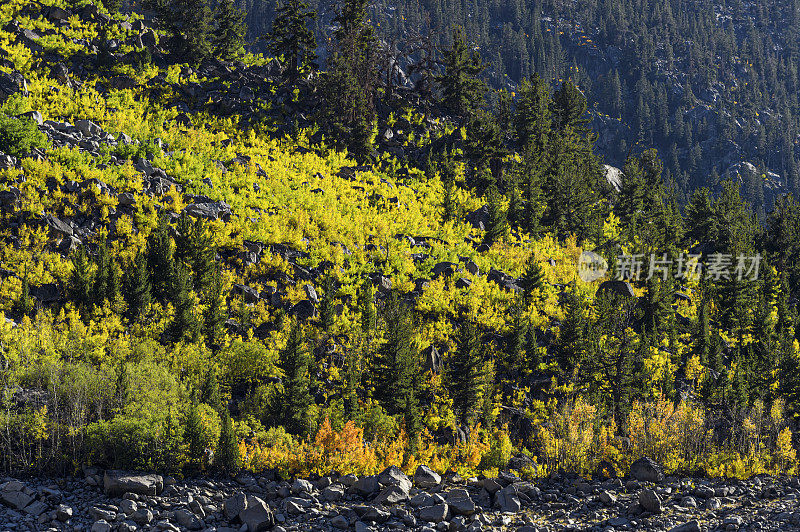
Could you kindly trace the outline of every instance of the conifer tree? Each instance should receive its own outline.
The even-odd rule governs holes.
[[[577,132],[585,132],[587,121],[584,117],[587,110],[587,103],[586,98],[576,85],[569,81],[565,81],[553,95],[553,108],[557,127],[562,130],[570,128]]]
[[[453,402],[453,409],[462,424],[469,425],[473,422],[483,389],[483,361],[481,355],[481,345],[476,325],[471,321],[467,321],[458,328],[456,339],[456,347],[449,360],[446,376],[447,388]]]
[[[208,291],[214,274],[216,249],[211,235],[201,218],[193,219],[184,213],[179,220],[176,228],[177,234],[175,241],[175,258],[191,269],[194,289],[198,291]]]
[[[316,58],[316,42],[314,34],[308,26],[316,17],[316,12],[310,9],[308,3],[302,0],[284,0],[276,12],[271,31],[267,37],[269,50],[276,56],[282,56],[288,63],[288,74],[290,79],[296,79],[302,71],[313,65]]]
[[[360,315],[360,321],[362,333],[367,337],[371,337],[374,331],[376,320],[375,297],[375,290],[373,286],[369,281],[364,281],[360,287],[358,293],[358,304]]]
[[[244,36],[246,31],[246,27],[244,23],[244,13],[235,6],[233,0],[220,0],[214,12],[214,20],[215,26],[212,37],[212,43],[214,56],[220,59],[227,60],[233,59],[239,56],[243,52]]]
[[[223,406],[222,401],[219,382],[216,369],[215,367],[209,368],[201,385],[200,392],[200,402],[210,406],[219,412],[223,410]]]
[[[325,276],[323,283],[323,293],[319,303],[319,324],[322,331],[331,334],[335,320],[335,300],[337,295],[336,282],[330,273]]]
[[[310,408],[312,404],[310,365],[309,355],[304,344],[302,332],[299,324],[295,322],[291,327],[286,345],[280,355],[280,366],[285,376],[284,381],[282,402],[284,410],[283,419],[288,430],[295,434],[305,435],[310,427]]]
[[[171,35],[170,48],[172,52],[178,59],[191,63],[198,64],[212,52],[212,46],[210,41],[212,26],[211,27],[212,17],[211,10],[206,0],[145,0],[145,6],[156,11],[159,23]]]
[[[241,458],[239,446],[231,417],[227,410],[224,410],[222,416],[222,424],[219,442],[214,454],[214,464],[217,470],[231,475],[237,473],[241,467]]]
[[[210,346],[219,346],[222,340],[224,333],[224,325],[227,315],[225,296],[223,292],[223,284],[220,266],[216,265],[212,270],[210,283],[205,292],[204,296],[206,307],[203,314],[203,322],[206,341]]]
[[[162,217],[155,228],[148,237],[146,252],[148,269],[151,274],[151,287],[153,296],[159,301],[163,302],[168,298],[172,287],[175,274],[174,251],[172,240],[169,233],[169,226],[166,218]]]
[[[483,68],[481,57],[477,51],[470,51],[466,43],[463,29],[459,27],[453,31],[453,41],[451,47],[445,52],[444,63],[445,69],[444,74],[437,79],[442,87],[442,104],[451,112],[458,117],[465,118],[479,105],[486,92],[486,86],[477,76],[482,72]]]
[[[130,321],[134,321],[141,317],[151,302],[150,278],[148,273],[146,255],[142,252],[138,252],[132,264],[132,268],[125,277],[124,290],[125,298],[127,305],[127,311],[126,316]]]
[[[530,80],[526,80],[519,86],[519,96],[514,117],[514,123],[518,145],[522,151],[528,153],[535,158],[540,158],[545,153],[549,138],[552,134],[552,114],[551,109],[553,105],[548,86],[538,75],[534,74]]]
[[[88,256],[84,247],[82,245],[73,256],[71,260],[73,268],[70,278],[69,285],[69,291],[71,299],[75,302],[78,308],[85,311],[92,299],[91,294],[92,278],[90,270],[90,265]]]
[[[202,420],[198,409],[197,404],[192,404],[188,409],[185,415],[184,422],[184,440],[187,444],[188,465],[191,470],[198,471],[201,467],[201,462],[204,450],[202,439]]]
[[[524,274],[520,281],[520,285],[524,292],[524,297],[526,302],[529,302],[533,300],[533,296],[537,293],[542,294],[545,286],[544,281],[544,274],[540,264],[532,257]]]
[[[488,210],[488,226],[486,229],[485,242],[491,244],[502,239],[507,235],[508,229],[505,209],[502,204],[502,197],[496,185],[492,183],[486,193]]]
[[[385,341],[378,350],[373,360],[372,374],[375,380],[374,387],[375,396],[390,414],[403,414],[406,424],[406,430],[411,433],[415,430],[418,419],[418,380],[419,372],[418,361],[412,345],[412,319],[409,311],[401,301],[396,293],[392,293],[384,309],[382,317]]]
[[[92,293],[95,304],[100,305],[106,300],[112,303],[115,301],[119,294],[120,277],[114,261],[109,252],[106,242],[102,242],[99,247],[96,262],[96,272],[92,288]]]
[[[26,265],[24,276],[23,274],[21,292],[19,298],[15,301],[14,310],[22,316],[30,316],[34,309],[34,301],[30,293],[30,288],[28,278],[28,269]]]
[[[328,60],[328,68],[323,81],[324,105],[322,120],[327,126],[336,140],[359,160],[365,160],[372,156],[372,145],[376,132],[376,116],[374,102],[378,78],[376,37],[367,16],[368,0],[343,0],[334,21],[337,27],[334,32],[335,46]]]
[[[187,268],[179,264],[174,277],[174,283],[171,291],[170,298],[174,308],[174,316],[171,326],[172,336],[175,341],[179,341],[186,337],[193,337],[195,333],[196,322],[194,314],[194,302],[191,291],[191,277]]]

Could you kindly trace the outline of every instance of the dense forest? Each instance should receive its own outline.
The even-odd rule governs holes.
[[[682,204],[695,189],[704,186],[717,190],[724,178],[736,179],[742,186],[742,193],[762,219],[779,194],[798,191],[798,64],[800,5],[794,0],[772,0],[764,2],[672,0],[668,1],[584,0],[569,2],[543,0],[502,2],[468,1],[371,1],[370,15],[382,40],[402,58],[421,49],[442,50],[450,46],[453,29],[461,26],[488,66],[481,76],[495,88],[515,92],[518,84],[536,73],[555,89],[563,79],[573,80],[587,97],[594,129],[600,133],[598,148],[609,164],[621,166],[629,155],[647,148],[657,148],[665,168],[665,178],[676,190]],[[248,41],[255,50],[264,45],[258,38],[267,32],[273,17],[274,2],[237,2],[247,10]],[[335,4],[321,1],[315,7],[321,14],[313,26],[320,41],[319,56],[326,57]],[[419,80],[409,74],[408,85],[413,85]]]
[[[762,21],[779,19],[771,7],[735,9],[730,24],[698,4],[612,3],[528,6],[513,3],[471,10],[430,2],[424,6],[371,6],[364,0],[346,0],[318,11],[303,0],[286,0],[263,26],[229,0],[210,6],[202,0],[151,0],[145,18],[114,3],[10,1],[0,6],[0,309],[0,382],[3,387],[0,440],[4,470],[39,473],[73,471],[88,465],[156,470],[184,476],[206,471],[275,470],[282,474],[372,473],[392,464],[410,471],[420,463],[470,476],[509,468],[532,478],[558,471],[615,476],[646,454],[670,471],[725,477],[795,472],[800,390],[797,297],[800,290],[800,205],[790,193],[748,203],[758,186],[708,171],[718,147],[706,143],[712,130],[743,146],[750,135],[714,117],[761,113],[765,93],[781,104],[780,125],[764,124],[765,146],[789,131],[795,94],[775,69],[793,69],[791,45]],[[733,104],[721,96],[706,120],[686,121],[704,84],[726,83],[736,68],[717,57],[746,51],[751,79]],[[592,28],[590,40],[619,50],[617,67],[600,75],[567,54],[580,27]],[[597,119],[608,114],[637,132],[609,154],[600,153]],[[786,153],[763,153],[763,162],[793,173],[793,140]],[[263,54],[247,51],[247,20],[263,40]],[[668,73],[686,61],[692,73],[673,86]],[[674,161],[655,148],[666,142],[676,145]],[[759,29],[740,35],[737,25],[746,19]],[[387,31],[398,36],[390,47],[380,37]],[[685,43],[702,38],[702,55]]]

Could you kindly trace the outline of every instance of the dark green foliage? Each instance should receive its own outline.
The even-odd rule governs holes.
[[[336,317],[335,312],[336,299],[338,294],[336,284],[336,280],[329,274],[325,276],[323,283],[323,293],[320,299],[318,312],[319,326],[323,331],[331,335]]]
[[[316,12],[310,9],[309,4],[302,0],[284,0],[276,12],[271,31],[267,37],[269,51],[276,56],[282,56],[288,63],[288,75],[294,80],[301,72],[312,65],[316,59],[316,40],[314,34],[307,26],[316,19]]]
[[[99,247],[97,256],[95,261],[96,265],[96,271],[93,282],[92,291],[93,302],[98,305],[102,305],[105,300],[114,303],[119,296],[121,291],[121,275],[117,267],[116,263],[111,256],[106,242],[102,242]]]
[[[80,247],[77,252],[73,255],[71,260],[73,268],[70,278],[69,285],[69,291],[71,300],[81,309],[86,309],[92,300],[91,294],[92,280],[92,276],[90,270],[90,262],[88,256],[84,247]]]
[[[477,76],[484,70],[480,54],[469,49],[466,42],[463,29],[459,27],[454,30],[452,36],[452,46],[445,52],[444,61],[444,74],[437,79],[442,87],[442,103],[450,112],[459,117],[467,117],[480,103],[486,91],[486,86]]]
[[[420,370],[418,358],[412,343],[412,317],[409,310],[404,303],[400,301],[398,294],[393,293],[385,305],[381,318],[385,341],[378,349],[372,361],[371,373],[374,380],[374,394],[389,414],[402,414],[408,431],[414,433],[418,419],[418,391]]]
[[[368,2],[364,0],[344,0],[334,20],[336,27],[334,34],[336,42],[328,61],[328,69],[324,76],[322,84],[324,106],[320,123],[325,124],[328,131],[341,147],[345,148],[359,160],[365,160],[372,155],[372,144],[374,139],[376,114],[374,104],[377,79],[377,48],[373,29],[367,17],[366,9]]]
[[[43,149],[47,148],[49,145],[46,135],[39,130],[36,123],[31,119],[21,119],[10,117],[0,113],[0,152],[19,157],[26,155],[34,148]]]
[[[211,284],[214,275],[216,250],[212,236],[201,218],[193,219],[184,213],[179,220],[176,228],[177,234],[175,241],[175,258],[183,263],[186,267],[190,268],[193,274],[193,288],[198,291],[207,291],[212,288]]]
[[[190,470],[199,470],[201,466],[201,462],[205,448],[202,441],[202,421],[196,404],[192,404],[189,408],[185,416],[183,427],[184,439],[187,445],[188,464],[187,465]]]
[[[361,286],[358,292],[358,304],[360,315],[361,330],[366,337],[373,335],[376,321],[375,296],[375,290],[373,286],[369,281],[365,281]]]
[[[208,3],[204,0],[146,0],[144,5],[156,11],[159,23],[170,35],[170,49],[178,60],[196,64],[200,62],[212,52],[211,36],[212,28],[212,14]]]
[[[507,234],[508,228],[505,209],[502,204],[502,197],[496,185],[492,184],[486,192],[488,211],[488,225],[486,229],[485,239],[486,243],[491,244],[504,238]]]
[[[481,343],[477,327],[472,321],[467,321],[458,328],[456,339],[456,348],[449,358],[446,379],[453,403],[453,409],[462,424],[469,425],[474,421],[482,394],[484,383],[483,373],[484,369],[484,364],[481,353]]]
[[[222,415],[222,424],[219,442],[214,454],[214,466],[219,471],[230,475],[234,474],[241,469],[242,463],[238,442],[233,423],[229,413],[225,410]]]
[[[211,41],[214,56],[220,59],[227,60],[233,59],[239,56],[243,52],[244,37],[246,30],[244,22],[244,13],[237,8],[233,0],[220,0],[217,5],[213,16],[215,28],[214,28]]]
[[[222,340],[224,333],[224,323],[227,318],[227,311],[223,284],[220,265],[216,265],[212,270],[210,282],[203,294],[204,302],[207,305],[203,313],[203,318],[204,332],[207,344],[211,346],[219,346]]]
[[[147,266],[147,260],[144,252],[138,252],[130,268],[124,278],[124,292],[127,309],[126,317],[131,321],[136,321],[142,316],[151,303],[151,297],[150,278]]]
[[[311,377],[309,353],[306,348],[300,325],[296,322],[292,324],[287,343],[279,357],[279,365],[284,374],[282,401],[284,426],[294,434],[305,435],[310,427],[309,409],[313,402],[311,391]]]
[[[219,381],[216,368],[212,367],[207,372],[201,386],[199,399],[201,403],[207,404],[219,412],[223,410],[222,398],[221,395]]]
[[[27,266],[22,279],[22,289],[19,297],[14,304],[14,311],[18,313],[21,316],[30,316],[35,307],[35,303],[30,293],[30,288],[28,280],[28,277]]]
[[[162,217],[156,227],[148,238],[146,252],[148,269],[151,274],[151,283],[153,296],[160,301],[165,301],[170,293],[175,273],[174,254],[172,240],[169,234],[169,227],[167,219]]]
[[[174,276],[173,284],[170,295],[170,301],[174,308],[174,313],[173,320],[170,326],[172,337],[174,341],[179,341],[187,337],[192,338],[197,333],[196,328],[197,324],[194,312],[194,298],[191,291],[191,276],[188,269],[182,266],[178,266]]]
[[[544,274],[540,265],[533,257],[529,263],[523,276],[520,280],[519,283],[524,292],[524,297],[526,302],[531,302],[535,295],[542,296],[545,287]]]

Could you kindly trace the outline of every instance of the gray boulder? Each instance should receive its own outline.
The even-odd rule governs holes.
[[[629,476],[637,480],[645,482],[651,482],[655,483],[660,482],[663,478],[663,474],[659,465],[651,459],[647,457],[642,457],[634,462],[631,466]]]
[[[657,493],[651,489],[643,489],[639,495],[639,503],[644,510],[653,513],[661,513],[662,509],[661,501]]]
[[[441,503],[436,505],[425,507],[420,510],[419,515],[421,520],[429,522],[438,523],[446,519],[449,509],[447,503]]]
[[[262,532],[271,528],[275,523],[275,519],[269,506],[260,498],[253,496],[247,496],[247,508],[239,514],[240,521],[247,526],[249,532]]]
[[[418,487],[424,489],[432,488],[439,485],[441,481],[441,476],[426,465],[419,465],[414,475],[414,484]]]
[[[154,496],[160,494],[164,486],[163,476],[154,474],[141,474],[143,475],[132,474],[120,471],[109,470],[105,472],[104,479],[104,490],[107,496],[112,497],[119,497],[126,493],[133,493],[139,495]]]

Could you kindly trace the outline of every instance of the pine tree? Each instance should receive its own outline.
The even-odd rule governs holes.
[[[382,320],[385,342],[381,345],[372,361],[372,374],[374,378],[374,394],[389,414],[403,414],[406,424],[406,430],[410,433],[415,431],[418,420],[418,380],[419,372],[418,361],[412,343],[412,319],[409,311],[399,298],[398,294],[392,293],[383,311]]]
[[[488,210],[488,227],[486,228],[485,241],[487,244],[491,244],[504,238],[507,234],[508,229],[505,209],[502,204],[502,197],[495,184],[491,184],[486,193]]]
[[[577,132],[585,132],[587,121],[584,117],[587,110],[587,103],[586,98],[576,85],[569,81],[565,81],[557,91],[553,94],[553,108],[557,126],[562,131],[568,127]]]
[[[174,308],[174,316],[171,325],[172,337],[176,342],[188,337],[192,338],[195,334],[196,321],[194,314],[194,299],[191,292],[191,277],[187,268],[179,265],[174,277],[174,283],[171,290],[170,299]]]
[[[323,283],[323,293],[319,303],[319,327],[326,333],[331,334],[332,332],[335,320],[335,301],[337,296],[336,281],[330,273],[325,276]]]
[[[73,256],[71,260],[73,268],[70,276],[69,287],[70,298],[75,302],[77,307],[83,311],[86,310],[92,299],[91,294],[92,278],[90,270],[90,265],[88,256],[84,247],[82,245]]]
[[[22,286],[19,298],[15,301],[14,310],[21,316],[30,316],[35,307],[33,298],[31,297],[28,276],[27,264],[25,270],[22,280]]]
[[[96,272],[92,288],[92,292],[94,303],[100,307],[104,301],[114,302],[119,295],[120,276],[117,270],[115,262],[109,252],[106,242],[102,242],[99,247],[96,262]]]
[[[219,442],[214,454],[214,465],[217,470],[231,475],[237,472],[241,469],[242,463],[239,446],[231,417],[227,410],[224,410],[222,417],[222,424]]]
[[[223,406],[217,372],[215,367],[209,368],[201,385],[200,392],[200,402],[210,406],[219,412],[223,410]]]
[[[514,117],[514,122],[519,149],[533,157],[540,159],[546,150],[549,138],[552,134],[552,114],[551,109],[553,105],[548,86],[536,73],[531,79],[523,82],[519,88],[519,96]]]
[[[184,440],[187,444],[188,464],[188,468],[194,471],[199,471],[201,467],[201,462],[205,448],[202,441],[202,424],[203,422],[196,404],[192,404],[188,409],[185,415],[183,432],[184,434]]]
[[[532,257],[524,274],[520,281],[520,286],[524,292],[524,297],[526,302],[531,302],[535,294],[542,295],[545,286],[544,281],[544,274],[540,264]]]
[[[297,78],[301,72],[312,65],[316,59],[316,42],[314,34],[307,26],[316,19],[316,12],[310,9],[308,3],[302,0],[284,0],[276,12],[271,31],[267,37],[269,51],[277,56],[282,56],[288,63],[288,75],[292,80]]]
[[[227,315],[225,296],[220,266],[216,265],[212,270],[210,283],[205,292],[204,296],[206,307],[203,314],[203,322],[206,341],[209,345],[217,347],[221,344],[225,329],[224,325]]]
[[[457,332],[455,351],[450,355],[446,375],[447,388],[453,402],[453,409],[462,424],[469,425],[473,422],[483,389],[483,363],[481,355],[481,344],[476,325],[471,321],[467,321],[460,326]]]
[[[184,213],[179,220],[176,228],[177,232],[174,255],[176,259],[192,270],[193,288],[198,291],[208,291],[214,274],[216,249],[213,238],[202,219],[198,218],[194,220]]]
[[[313,402],[311,390],[310,359],[304,344],[303,337],[299,324],[295,322],[291,327],[286,345],[280,354],[280,366],[285,376],[284,381],[282,404],[284,409],[283,417],[286,428],[294,434],[305,435],[310,427],[310,408]]]
[[[360,314],[360,321],[362,333],[368,338],[372,336],[374,332],[376,321],[375,296],[375,290],[373,286],[369,281],[364,281],[358,291],[358,306]]]
[[[178,59],[191,63],[198,64],[211,53],[212,49],[210,40],[212,15],[208,3],[204,0],[145,0],[145,6],[156,11],[160,26],[167,30],[171,37],[170,46],[171,51]]]
[[[169,225],[166,218],[162,217],[155,228],[148,237],[146,252],[148,270],[151,274],[151,287],[153,296],[159,301],[163,302],[168,298],[171,291],[175,274],[174,251],[172,240],[169,233]]]
[[[244,23],[244,13],[237,8],[232,0],[220,0],[214,12],[214,20],[215,26],[212,38],[212,43],[214,56],[220,59],[227,60],[233,59],[239,56],[243,52],[244,36],[246,32],[246,27]]]
[[[144,253],[138,252],[134,260],[129,275],[125,276],[124,292],[127,305],[127,311],[126,316],[131,321],[136,321],[142,316],[151,303],[151,294],[149,273],[147,267],[147,261]]]
[[[479,105],[486,92],[486,86],[477,76],[482,72],[483,68],[481,57],[477,51],[470,51],[466,43],[463,29],[459,26],[453,33],[453,41],[451,47],[445,52],[444,63],[445,73],[437,79],[442,87],[442,102],[446,109],[458,117],[465,118],[469,116],[475,107]]]
[[[378,78],[376,37],[367,17],[368,0],[344,0],[334,20],[336,27],[334,34],[336,41],[334,49],[328,60],[328,69],[323,80],[324,107],[320,123],[325,123],[335,139],[359,160],[365,160],[372,156],[373,144],[376,133],[376,115],[374,103]]]

